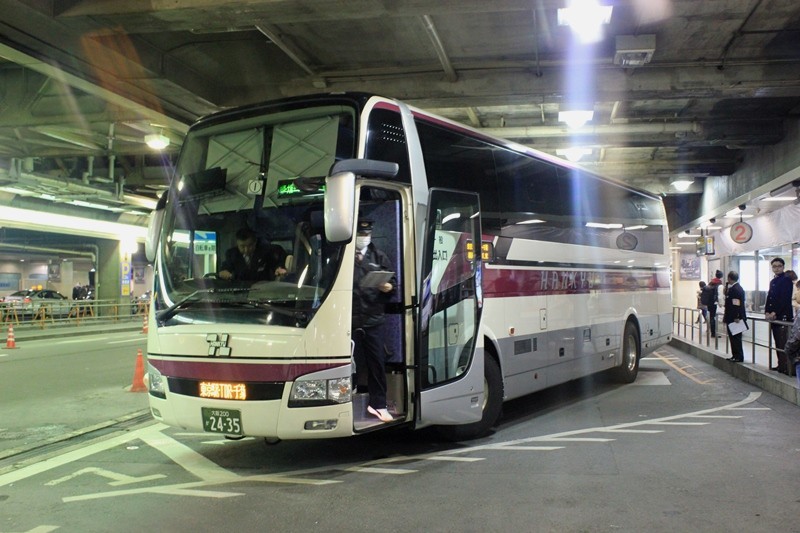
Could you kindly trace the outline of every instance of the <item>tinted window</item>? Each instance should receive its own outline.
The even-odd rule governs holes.
[[[398,163],[399,171],[396,180],[406,183],[411,183],[406,140],[401,118],[397,112],[386,109],[374,109],[370,115],[366,143],[365,158]]]

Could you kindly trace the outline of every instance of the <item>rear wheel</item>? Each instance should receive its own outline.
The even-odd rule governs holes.
[[[499,365],[495,359],[486,352],[486,356],[484,360],[484,392],[482,408],[482,417],[480,421],[474,423],[455,426],[439,426],[439,432],[445,439],[457,441],[477,438],[486,434],[494,425],[500,417],[503,399],[503,382]]]
[[[639,362],[641,350],[638,328],[632,321],[626,323],[624,332],[621,359],[621,365],[613,370],[613,375],[616,380],[622,383],[630,383],[634,382],[638,374]]]

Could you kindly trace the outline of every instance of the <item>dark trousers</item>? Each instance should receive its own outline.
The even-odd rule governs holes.
[[[716,332],[717,325],[716,320],[716,314],[717,308],[716,304],[712,304],[708,306],[708,312],[709,316],[708,320],[711,337],[715,337],[717,333]]]
[[[728,330],[732,358],[736,360],[743,361],[744,352],[743,351],[742,339],[743,335],[742,333],[735,335],[731,334],[729,327]]]
[[[779,372],[789,373],[789,367],[787,362],[787,358],[783,350],[787,341],[788,333],[788,328],[785,326],[777,324],[771,324],[770,326],[777,355]]]
[[[383,347],[383,340],[379,334],[380,327],[369,327],[356,329],[354,353],[357,374],[356,384],[358,380],[358,374],[367,369],[367,384],[369,392],[369,405],[375,409],[387,408],[386,400],[387,382],[385,371],[385,359]]]

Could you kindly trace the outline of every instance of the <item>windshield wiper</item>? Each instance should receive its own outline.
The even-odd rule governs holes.
[[[162,326],[171,318],[177,314],[182,308],[189,304],[204,301],[197,296],[211,294],[227,294],[234,293],[249,292],[250,288],[231,288],[221,289],[212,288],[197,290],[191,293],[166,309],[156,314],[156,321]]]

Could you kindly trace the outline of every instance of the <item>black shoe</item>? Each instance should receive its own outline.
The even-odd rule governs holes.
[[[778,366],[774,367],[770,367],[770,370],[773,371],[780,371],[780,367],[776,367]]]
[[[733,357],[729,357],[731,358],[726,359],[731,362],[743,362],[743,359],[738,359]]]

